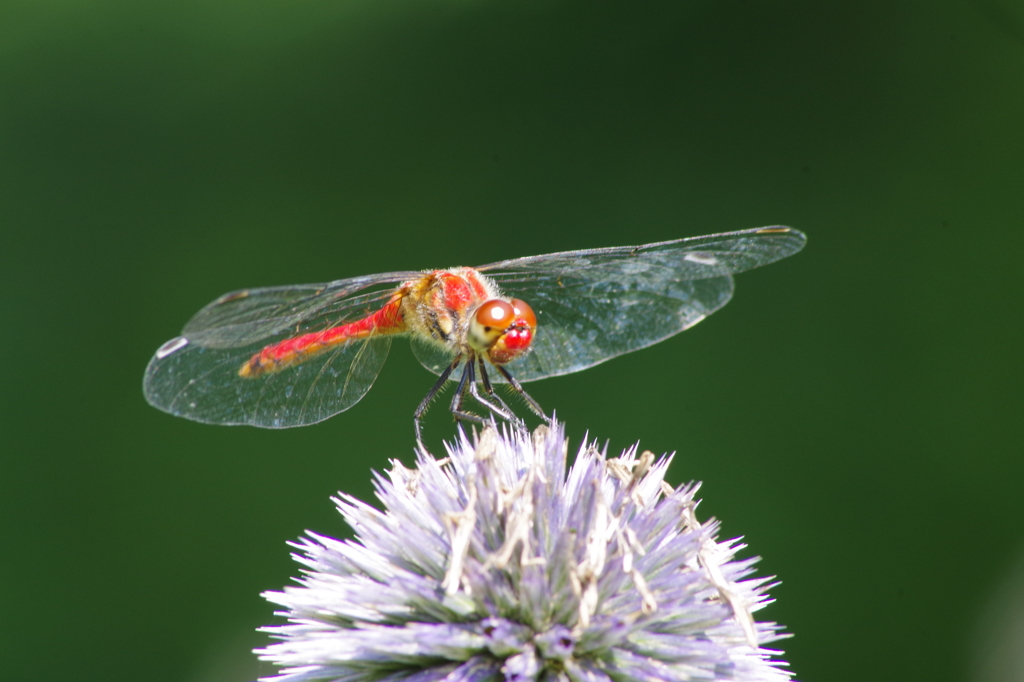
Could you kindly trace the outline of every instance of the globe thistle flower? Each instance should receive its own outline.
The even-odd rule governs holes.
[[[772,651],[759,646],[782,637],[775,623],[756,623],[751,614],[766,604],[767,579],[749,579],[756,558],[737,560],[738,540],[716,543],[717,522],[697,522],[694,484],[673,490],[663,479],[671,460],[632,448],[610,460],[591,443],[585,443],[567,474],[564,428],[556,423],[533,432],[501,433],[491,426],[472,439],[462,431],[442,461],[421,450],[414,471],[394,460],[386,478],[377,474],[375,484],[384,512],[342,493],[334,501],[357,537],[344,542],[312,533],[297,544],[296,560],[306,567],[298,586],[263,595],[283,608],[288,624],[263,629],[280,641],[257,651],[261,658],[285,668],[272,681],[416,682],[555,681],[573,682],[723,680],[787,681],[790,675]]]

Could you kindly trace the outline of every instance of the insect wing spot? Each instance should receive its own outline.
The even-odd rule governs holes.
[[[703,253],[686,253],[683,257],[685,260],[702,265],[714,266],[719,264],[718,259],[713,256]]]
[[[232,292],[224,295],[215,302],[218,304],[223,304],[237,300],[243,299],[249,297],[250,293],[249,290],[242,290],[240,291]]]
[[[162,359],[183,348],[190,343],[186,337],[177,337],[165,343],[156,351],[156,359]]]

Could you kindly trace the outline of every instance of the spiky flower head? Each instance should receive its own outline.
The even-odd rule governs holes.
[[[776,624],[755,622],[750,614],[766,604],[766,579],[746,579],[756,559],[735,560],[738,541],[716,542],[717,522],[699,523],[695,515],[694,484],[674,490],[663,480],[670,461],[633,448],[612,460],[585,442],[567,476],[564,429],[557,424],[533,432],[500,433],[489,427],[473,440],[463,432],[442,461],[420,451],[415,471],[393,461],[387,478],[377,475],[376,487],[384,512],[343,493],[334,501],[357,537],[343,542],[311,533],[297,545],[296,559],[306,567],[298,586],[263,595],[283,607],[290,623],[264,629],[280,641],[256,652],[284,669],[275,681],[413,682],[558,681],[572,682],[722,680],[789,680],[789,675],[761,644],[780,638]]]

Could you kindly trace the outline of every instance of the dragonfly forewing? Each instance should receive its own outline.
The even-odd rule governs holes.
[[[181,335],[192,343],[211,348],[235,348],[266,339],[285,330],[312,330],[319,324],[342,324],[364,316],[389,298],[396,284],[422,274],[414,272],[393,272],[378,275],[352,278],[329,283],[260,288],[236,291],[222,296],[200,310],[186,325]]]

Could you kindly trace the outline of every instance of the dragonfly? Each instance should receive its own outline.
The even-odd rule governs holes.
[[[437,394],[458,376],[450,410],[457,420],[483,424],[487,420],[466,407],[467,395],[488,413],[516,425],[525,424],[495,389],[495,384],[507,384],[536,416],[549,419],[521,383],[576,372],[663,340],[689,328],[726,304],[734,293],[733,275],[790,256],[805,246],[805,234],[788,226],[772,226],[643,245],[579,250],[506,260],[481,266],[422,271],[400,271],[338,280],[329,283],[245,289],[225,294],[201,309],[185,326],[181,334],[160,346],[145,371],[144,394],[150,404],[170,414],[205,423],[283,428],[314,424],[352,407],[367,393],[381,370],[395,336],[408,336],[418,362],[439,377],[412,414],[416,435],[420,439],[422,417]]]

